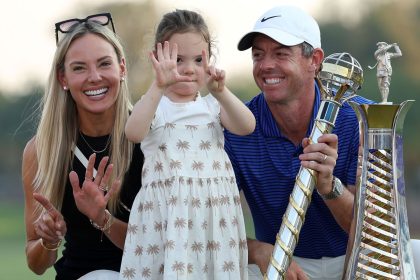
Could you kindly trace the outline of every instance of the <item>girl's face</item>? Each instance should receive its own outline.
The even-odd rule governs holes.
[[[121,79],[125,72],[125,61],[118,62],[117,55],[112,45],[104,39],[97,35],[93,34],[86,34],[72,42],[65,57],[64,68],[64,72],[58,74],[62,86],[66,86],[69,90],[76,104],[80,117],[86,116],[90,114],[101,114],[113,109],[119,93]]]
[[[190,76],[193,80],[190,82],[179,82],[169,87],[166,94],[172,101],[179,102],[184,102],[193,100],[200,89],[205,86],[205,74],[202,61],[202,50],[206,50],[208,54],[208,44],[200,33],[190,32],[185,33],[174,33],[169,40],[170,45],[177,44],[178,48],[177,69],[180,75]]]

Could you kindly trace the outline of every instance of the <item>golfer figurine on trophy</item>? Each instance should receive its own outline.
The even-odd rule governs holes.
[[[377,63],[372,69],[376,66],[379,89],[382,97],[382,103],[365,105],[351,104],[359,119],[361,135],[361,144],[363,149],[361,178],[356,188],[354,211],[354,216],[349,236],[343,279],[400,279],[411,280],[416,278],[407,217],[403,154],[403,125],[406,114],[414,100],[408,100],[396,105],[388,101],[389,88],[392,71],[390,59],[402,55],[397,44],[389,44],[380,41],[375,56]],[[395,53],[388,52],[391,48],[395,49]]]
[[[378,42],[377,45],[378,49],[376,50],[374,55],[377,61],[377,63],[373,67],[367,66],[371,69],[377,68],[377,75],[378,85],[382,98],[382,103],[386,104],[389,93],[389,88],[391,79],[392,71],[391,62],[391,58],[398,57],[402,56],[402,53],[399,47],[396,43],[390,44],[385,43],[387,42]],[[395,52],[390,52],[388,51],[394,47]]]

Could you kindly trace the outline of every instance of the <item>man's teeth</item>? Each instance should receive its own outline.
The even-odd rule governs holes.
[[[272,78],[268,79],[265,79],[265,83],[268,84],[277,84],[281,81],[280,80],[279,78]]]
[[[94,96],[99,95],[104,93],[109,89],[105,88],[100,89],[87,91],[84,92],[84,93],[89,96]]]

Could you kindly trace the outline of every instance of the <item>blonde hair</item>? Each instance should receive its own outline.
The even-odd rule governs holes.
[[[72,42],[88,33],[94,34],[104,39],[112,45],[120,63],[125,56],[123,48],[116,35],[108,28],[92,22],[86,22],[77,25],[71,33],[66,33],[60,41],[57,47],[50,72],[47,86],[41,104],[42,113],[35,137],[35,141],[38,167],[34,181],[35,190],[48,198],[57,209],[61,210],[66,184],[74,156],[71,149],[76,143],[79,127],[76,105],[70,94],[63,90],[58,79],[58,73],[64,71],[64,64],[65,56]],[[114,164],[111,180],[124,179],[124,174],[128,171],[134,147],[126,138],[124,134],[124,127],[132,107],[126,80],[121,81],[119,93],[115,105],[115,118],[111,134],[110,155],[110,162]],[[116,211],[120,198],[119,192],[110,199],[108,204],[112,214]]]

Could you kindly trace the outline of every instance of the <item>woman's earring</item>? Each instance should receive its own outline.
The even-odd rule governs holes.
[[[125,81],[125,76],[122,76],[121,79],[121,81]]]
[[[63,90],[66,91],[68,90],[67,86],[63,86]]]

